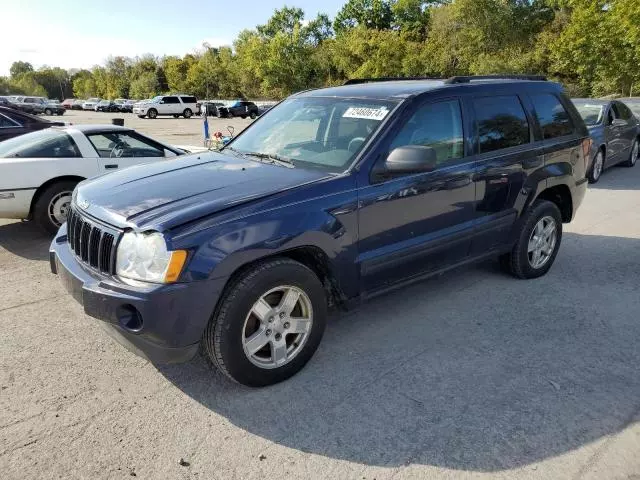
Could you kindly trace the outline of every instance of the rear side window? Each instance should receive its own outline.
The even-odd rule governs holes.
[[[542,132],[544,139],[551,139],[572,134],[573,132],[573,125],[568,113],[558,98],[552,94],[533,94],[531,97]]]
[[[484,153],[526,144],[530,142],[529,124],[524,110],[518,96],[500,96],[477,98],[473,102],[477,120],[480,153]]]
[[[0,142],[0,157],[9,158],[13,157],[24,158],[67,158],[82,157],[73,139],[66,133],[58,130],[50,129],[45,129],[40,131],[30,133],[14,138]]]
[[[192,96],[182,96],[180,97],[183,103],[196,103],[196,97]]]
[[[180,103],[180,102],[177,97],[173,97],[169,96],[163,98],[163,102],[166,104],[175,104]]]
[[[614,106],[619,118],[620,118],[627,121],[631,119],[633,115],[632,113],[624,104],[615,102],[613,105]]]

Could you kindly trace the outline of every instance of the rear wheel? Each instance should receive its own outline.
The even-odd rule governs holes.
[[[556,204],[546,200],[536,200],[522,220],[521,228],[518,235],[518,239],[511,252],[502,256],[500,260],[502,268],[516,277],[524,279],[536,278],[546,274],[553,264],[560,246],[562,235],[562,221],[561,214]]]
[[[181,116],[177,114],[174,114],[173,117],[177,119],[178,118]]]
[[[38,197],[33,210],[33,216],[36,223],[51,235],[55,234],[59,228],[66,220],[72,197],[72,193],[78,182],[72,181],[61,181],[53,184],[46,188]]]
[[[327,311],[326,297],[323,286],[318,277],[308,267],[289,259],[283,258],[263,262],[241,274],[226,291],[203,336],[202,343],[205,354],[220,371],[237,382],[254,387],[270,385],[287,379],[304,367],[316,350],[324,333]]]
[[[257,116],[255,112],[251,112],[250,117],[251,119],[255,119]]]
[[[599,180],[601,175],[604,168],[605,155],[603,150],[599,149],[594,159],[593,164],[591,168],[587,177],[589,182],[593,184]]]
[[[640,155],[640,143],[638,139],[636,139],[633,144],[632,146],[631,153],[629,159],[622,165],[629,167],[634,167]]]
[[[187,119],[191,117],[193,113],[191,109],[188,108],[184,110],[183,115]]]
[[[150,119],[154,119],[156,118],[158,113],[157,110],[152,108],[148,110],[147,115]]]

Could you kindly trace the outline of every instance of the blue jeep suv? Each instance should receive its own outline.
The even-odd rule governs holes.
[[[299,371],[313,355],[321,340],[329,307],[348,308],[365,299],[471,261],[496,256],[507,271],[522,279],[543,276],[553,264],[561,243],[562,224],[571,221],[587,190],[586,170],[591,143],[584,122],[559,85],[539,77],[513,76],[509,77],[456,77],[448,79],[369,79],[349,81],[343,86],[301,92],[283,101],[231,141],[222,151],[201,153],[131,168],[80,183],[74,191],[70,214],[50,246],[51,267],[87,314],[100,320],[121,343],[155,363],[188,361],[200,349],[224,374],[245,385],[263,386],[284,380]]]

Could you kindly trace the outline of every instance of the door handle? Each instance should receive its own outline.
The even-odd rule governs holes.
[[[118,168],[118,164],[106,164],[105,167],[105,169],[116,169]]]

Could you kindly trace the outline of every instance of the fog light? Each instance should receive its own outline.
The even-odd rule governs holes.
[[[124,329],[134,332],[138,332],[142,329],[143,323],[142,317],[138,310],[132,305],[126,304],[118,307],[116,313],[118,320],[120,324]]]

